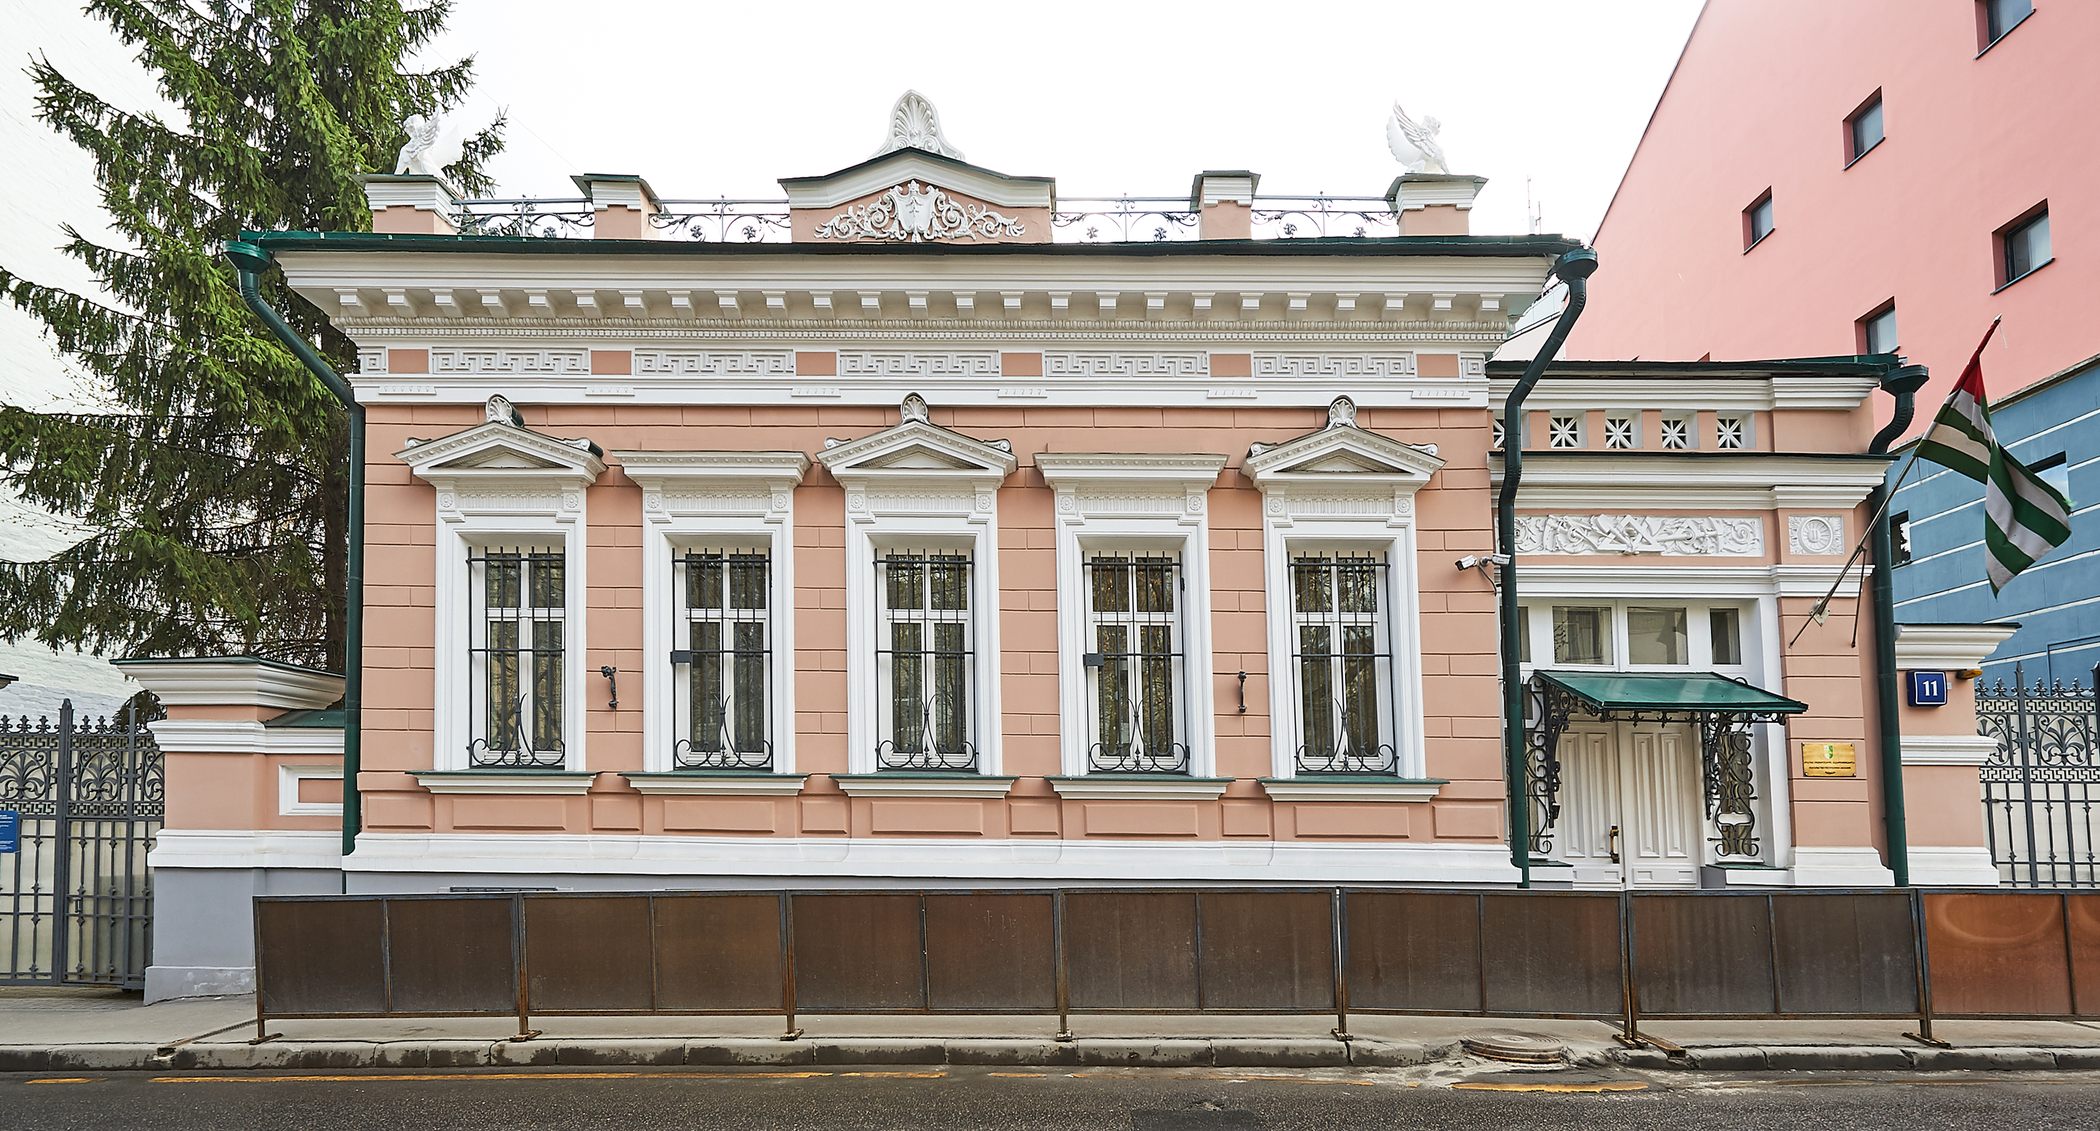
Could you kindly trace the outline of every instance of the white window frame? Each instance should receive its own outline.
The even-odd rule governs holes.
[[[769,678],[774,689],[766,723],[774,757],[770,771],[704,771],[723,774],[796,773],[795,742],[793,497],[810,463],[806,456],[792,452],[617,452],[614,457],[643,492],[643,772],[663,773],[675,770],[672,748],[678,697],[670,652],[674,645],[671,624],[680,604],[673,558],[690,550],[748,550],[768,555]]]
[[[1397,779],[1418,781],[1427,776],[1418,587],[1415,493],[1444,465],[1432,448],[1413,446],[1355,426],[1355,405],[1344,396],[1330,408],[1328,427],[1292,440],[1251,449],[1245,468],[1263,495],[1263,546],[1268,635],[1268,679],[1273,778],[1298,778],[1295,754],[1300,738],[1295,720],[1300,696],[1292,656],[1295,631],[1289,565],[1294,550],[1346,550],[1383,555],[1388,563],[1385,615],[1391,637],[1391,734]],[[1386,781],[1381,775],[1364,775],[1365,781]]]
[[[586,769],[587,673],[587,492],[606,466],[588,442],[557,439],[522,427],[507,402],[495,397],[489,405],[489,422],[447,437],[412,445],[396,455],[435,490],[434,771],[500,776],[511,771],[470,767],[467,746],[472,729],[468,706],[481,700],[469,694],[473,666],[468,616],[477,605],[469,591],[471,550],[558,546],[565,559],[563,770]]]
[[[1055,494],[1059,645],[1060,759],[1064,776],[1081,777],[1088,773],[1087,753],[1093,728],[1085,655],[1091,648],[1091,597],[1086,588],[1085,560],[1096,553],[1155,553],[1179,558],[1183,586],[1176,598],[1178,645],[1183,657],[1181,686],[1177,689],[1190,753],[1187,777],[1202,778],[1215,775],[1215,725],[1207,496],[1227,461],[1226,456],[1202,454],[1043,453],[1034,463]],[[1182,775],[1158,774],[1160,781],[1178,780]]]
[[[1001,770],[1001,722],[997,490],[1016,465],[1008,444],[975,439],[929,423],[926,403],[915,394],[907,397],[897,425],[861,439],[830,444],[817,457],[845,489],[847,653],[848,771],[853,774],[876,774],[876,704],[879,691],[874,629],[879,609],[874,563],[875,554],[892,549],[956,549],[972,557],[970,604],[974,688],[969,733],[979,752],[978,777],[995,777]]]

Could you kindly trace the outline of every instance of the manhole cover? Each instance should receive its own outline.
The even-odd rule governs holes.
[[[1565,1060],[1565,1048],[1562,1044],[1542,1038],[1519,1035],[1492,1035],[1462,1038],[1462,1045],[1467,1052],[1484,1058],[1513,1063],[1532,1064],[1559,1064]]]

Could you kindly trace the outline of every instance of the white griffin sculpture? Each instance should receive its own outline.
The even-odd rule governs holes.
[[[1419,123],[1412,119],[1396,100],[1386,126],[1388,145],[1392,154],[1409,173],[1450,174],[1444,154],[1436,139],[1442,125],[1436,117],[1426,117]]]
[[[463,157],[463,143],[456,134],[445,129],[441,119],[412,114],[403,124],[409,135],[407,143],[399,151],[395,175],[411,174],[443,177],[445,167],[458,163]]]

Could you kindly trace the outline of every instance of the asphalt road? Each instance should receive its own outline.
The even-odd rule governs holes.
[[[1227,1070],[839,1069],[771,1073],[689,1070],[617,1072],[495,1071],[353,1075],[228,1074],[73,1077],[0,1076],[0,1128],[70,1131],[77,1129],[358,1129],[467,1131],[696,1129],[1051,1128],[1090,1131],[1209,1131],[1213,1129],[1412,1128],[1753,1129],[1838,1127],[1851,1131],[1956,1127],[2091,1129],[2100,1106],[2100,1075],[1690,1076],[1476,1076],[1460,1081],[1348,1071],[1238,1072]]]

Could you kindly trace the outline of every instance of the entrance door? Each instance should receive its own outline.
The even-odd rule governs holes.
[[[1562,858],[1573,867],[1573,881],[1578,887],[1696,888],[1701,857],[1701,815],[1696,741],[1688,724],[1641,724],[1570,725],[1561,739],[1563,813]]]

